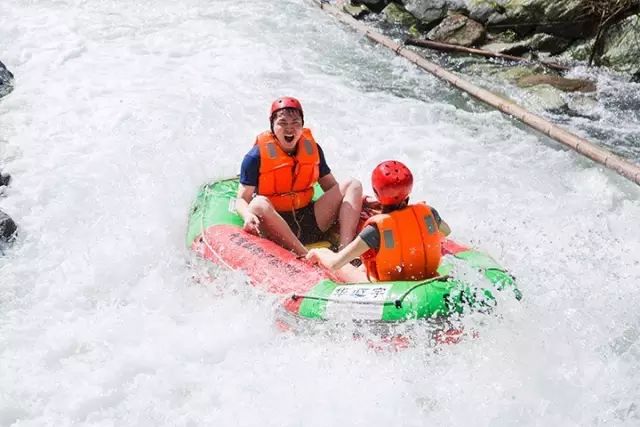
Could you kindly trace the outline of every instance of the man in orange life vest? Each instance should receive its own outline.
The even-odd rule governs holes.
[[[304,116],[300,102],[296,98],[282,97],[272,103],[270,116],[271,130],[259,134],[254,146],[244,158],[241,168],[240,181],[235,210],[244,218],[244,230],[256,234],[262,234],[284,247],[300,255],[308,253],[304,245],[322,240],[324,233],[339,219],[340,245],[345,247],[355,236],[362,204],[362,187],[359,181],[352,179],[338,183],[328,167],[322,149],[315,141],[309,129],[303,128]],[[324,193],[316,202],[312,201],[314,193],[313,186],[318,182]]]
[[[437,211],[423,203],[408,204],[409,196],[413,183],[413,177],[409,169],[399,161],[385,161],[378,165],[372,173],[372,186],[377,197],[382,206],[382,213],[371,217],[365,224],[359,236],[337,254],[325,249],[312,249],[307,255],[307,259],[320,263],[333,270],[340,269],[355,258],[361,257],[369,279],[376,281],[411,280],[420,280],[436,276],[441,257],[441,239],[450,233],[450,228],[440,217]]]

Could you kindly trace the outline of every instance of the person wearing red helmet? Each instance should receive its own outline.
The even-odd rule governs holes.
[[[236,208],[244,221],[244,229],[249,232],[267,237],[284,247],[304,256],[308,251],[304,245],[322,240],[326,231],[339,219],[340,245],[345,246],[355,238],[362,204],[362,184],[353,178],[338,184],[327,163],[323,151],[308,128],[304,128],[304,114],[301,103],[293,97],[282,97],[272,103],[269,116],[270,130],[259,134],[255,143],[242,162]],[[313,201],[315,183],[319,183],[324,193],[317,201]]]
[[[313,262],[318,262],[333,270],[339,269],[359,256],[365,267],[369,280],[378,281],[407,280],[421,280],[436,276],[441,256],[441,239],[450,233],[450,228],[441,218],[437,211],[424,203],[409,204],[409,197],[413,184],[412,172],[401,162],[393,160],[380,163],[372,172],[372,185],[375,194],[382,207],[383,212],[368,219],[358,237],[343,249],[337,253],[321,249],[313,249],[307,255],[307,259]],[[346,273],[353,278],[353,271]]]

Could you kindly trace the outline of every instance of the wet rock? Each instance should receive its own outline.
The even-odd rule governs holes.
[[[12,243],[15,239],[17,232],[17,227],[14,221],[7,214],[0,210],[0,254],[2,254],[3,248]]]
[[[393,24],[397,24],[406,27],[411,27],[417,24],[417,19],[411,14],[399,5],[395,3],[390,3],[382,12],[385,21]]]
[[[0,97],[10,93],[13,88],[13,81],[14,77],[12,73],[8,70],[4,64],[0,60]]]
[[[568,109],[566,113],[575,117],[581,117],[596,120],[600,119],[599,105],[597,100],[592,97],[579,94],[572,95],[567,101],[567,107]]]
[[[594,92],[596,89],[596,84],[590,80],[576,79],[569,79],[558,76],[546,74],[536,74],[538,75],[527,76],[517,79],[517,85],[524,88],[541,85],[548,85],[560,90],[567,92]]]
[[[602,53],[599,59],[600,63],[611,67],[619,71],[632,72],[636,72],[640,67],[640,14],[628,18],[615,25],[607,31],[604,37]]]
[[[563,96],[562,92],[549,85],[543,84],[530,88],[525,98],[525,108],[534,110],[563,111],[567,110],[567,104]]]
[[[8,174],[3,174],[0,170],[0,187],[8,186],[11,180],[11,176]]]
[[[435,41],[464,46],[474,46],[484,39],[485,31],[483,25],[459,13],[453,13],[446,17],[443,21],[428,33],[428,38]]]
[[[368,15],[372,12],[368,7],[362,4],[360,5],[353,5],[348,3],[343,5],[343,10],[354,18],[357,19],[361,19]]]

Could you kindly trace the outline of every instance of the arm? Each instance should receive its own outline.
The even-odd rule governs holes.
[[[260,219],[255,214],[250,211],[249,206],[256,191],[258,185],[259,169],[259,151],[256,145],[244,158],[241,165],[240,176],[240,182],[236,199],[235,208],[238,213],[244,220],[244,230],[251,233],[259,234]]]
[[[326,249],[325,250],[313,249],[308,252],[306,259],[320,263],[331,270],[335,270],[339,269],[352,260],[357,258],[368,250],[370,249],[366,242],[360,237],[356,237],[355,239],[340,251],[338,253],[334,253]]]
[[[256,187],[247,185],[239,184],[236,202],[235,206],[236,210],[240,216],[244,219],[247,213],[248,205],[251,201]]]
[[[259,234],[260,219],[256,215],[249,211],[248,206],[252,198],[255,191],[255,186],[239,184],[235,207],[237,212],[244,219],[244,230],[255,234]]]

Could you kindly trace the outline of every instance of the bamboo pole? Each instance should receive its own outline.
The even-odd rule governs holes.
[[[553,124],[540,116],[529,112],[520,106],[475,85],[429,61],[415,52],[406,48],[351,17],[325,0],[313,0],[323,10],[334,16],[340,21],[350,26],[370,39],[394,51],[419,67],[446,81],[482,101],[517,119],[553,139],[583,155],[597,163],[609,168],[640,186],[640,166],[629,162],[603,148],[597,146],[587,140],[569,132]]]
[[[534,62],[522,57],[489,51],[481,49],[467,47],[428,40],[423,40],[412,38],[408,38],[405,42],[405,44],[415,46],[428,48],[441,51],[466,53],[480,56],[505,59],[511,61],[531,63]],[[571,68],[569,67],[552,62],[542,61],[537,61],[541,64],[549,68],[561,71],[566,71]]]

